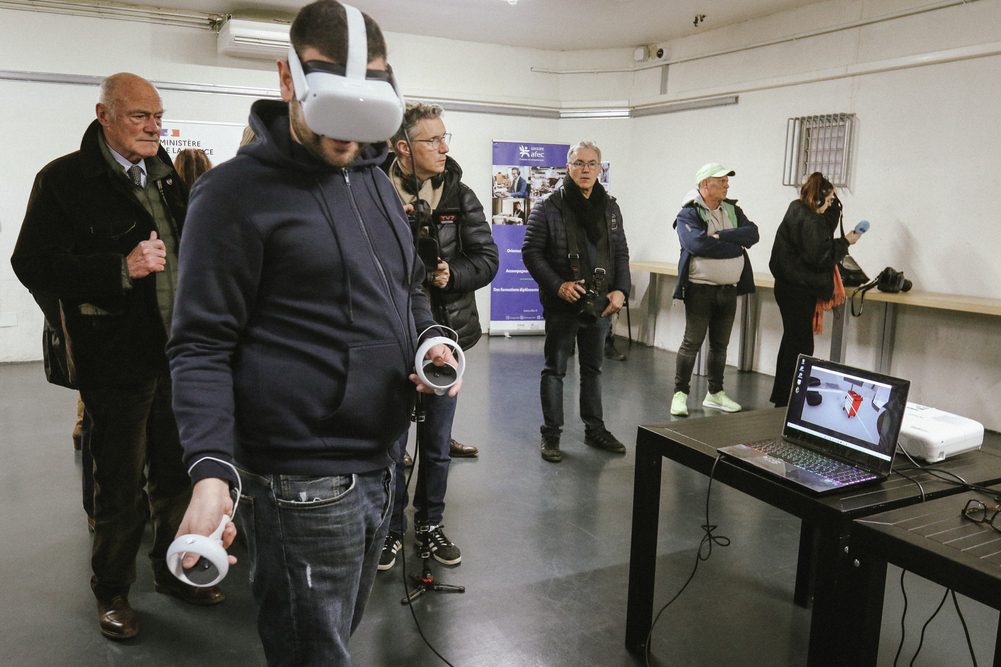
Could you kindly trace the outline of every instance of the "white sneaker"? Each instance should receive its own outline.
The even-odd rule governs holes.
[[[730,413],[738,412],[742,410],[742,406],[729,398],[723,390],[714,394],[708,392],[703,402],[704,407],[715,409]]]
[[[678,390],[674,395],[671,403],[670,414],[676,416],[688,416],[688,410],[687,406],[688,394]]]

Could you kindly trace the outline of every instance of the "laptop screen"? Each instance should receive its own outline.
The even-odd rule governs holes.
[[[903,418],[909,387],[908,381],[800,354],[798,359],[783,431],[783,436],[829,455],[875,470],[889,471]]]

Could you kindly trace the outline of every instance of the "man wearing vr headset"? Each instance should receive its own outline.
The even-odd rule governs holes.
[[[175,411],[194,490],[179,532],[210,535],[233,510],[230,488],[237,481],[229,463],[238,467],[245,501],[235,517],[249,545],[251,581],[258,615],[258,628],[269,663],[350,665],[349,637],[360,621],[374,579],[392,508],[392,446],[408,427],[414,389],[430,393],[413,372],[420,331],[438,335],[421,283],[426,271],[416,255],[409,226],[389,180],[379,167],[386,155],[386,142],[402,121],[403,103],[387,74],[386,49],[380,28],[371,18],[333,0],[319,0],[301,9],[291,27],[292,51],[278,66],[283,101],[258,100],[252,107],[250,123],[257,140],[241,148],[237,156],[203,175],[193,190],[181,260],[175,323],[168,350],[175,387]],[[438,364],[455,362],[446,346],[437,345],[426,355]],[[227,547],[237,529],[231,522],[222,535]],[[192,567],[198,559],[188,555],[183,564]]]
[[[410,103],[407,107],[402,125],[392,139],[393,156],[384,164],[401,201],[410,207],[425,203],[411,213],[416,237],[425,236],[436,256],[435,267],[425,282],[436,321],[453,329],[462,350],[469,350],[481,337],[481,328],[473,292],[492,281],[498,269],[498,252],[480,202],[470,188],[461,182],[462,169],[448,154],[450,137],[441,118],[443,108],[437,105]],[[424,449],[417,471],[417,482],[414,496],[416,540],[426,546],[437,561],[447,565],[458,565],[461,560],[460,549],[446,537],[442,527],[449,467],[452,456],[476,456],[476,448],[463,445],[451,438],[457,398],[445,396],[432,396],[424,401],[426,419],[419,445]],[[403,457],[407,440],[404,434],[399,445],[394,510],[379,567],[380,571],[393,568],[405,532],[407,496]]]

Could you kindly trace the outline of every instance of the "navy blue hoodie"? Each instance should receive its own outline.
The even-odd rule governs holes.
[[[413,367],[418,333],[434,323],[420,284],[425,271],[416,256],[410,230],[390,181],[379,168],[387,149],[370,144],[348,169],[332,168],[291,140],[287,104],[260,100],[252,107],[251,126],[258,138],[235,157],[204,174],[193,189],[179,263],[179,280],[172,335],[167,347],[173,382],[174,406],[187,466],[208,455],[237,463],[255,472],[322,476],[365,472],[389,466],[391,446],[407,427],[415,388],[407,377]],[[191,471],[194,482],[206,477],[232,478],[225,468],[208,461]]]

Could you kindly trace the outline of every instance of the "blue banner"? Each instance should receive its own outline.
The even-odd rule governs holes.
[[[522,260],[521,251],[529,210],[556,187],[565,174],[568,144],[554,144],[493,141],[492,222],[493,237],[498,247],[500,258],[498,272],[492,283],[490,306],[490,335],[504,335],[514,333],[544,333],[544,326],[541,304],[538,297],[538,287],[527,271]]]

